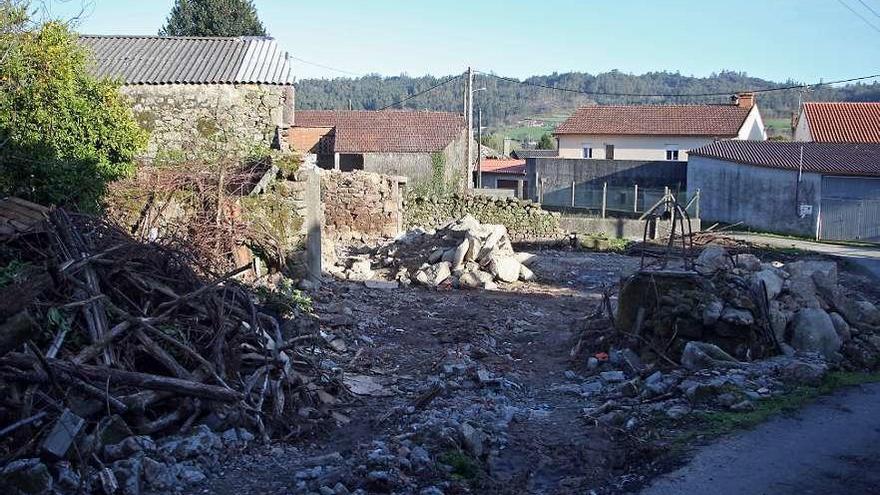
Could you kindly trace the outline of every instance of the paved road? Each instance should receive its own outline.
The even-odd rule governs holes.
[[[794,248],[846,259],[858,265],[880,279],[880,247],[857,247],[782,238],[757,234],[723,234],[729,237],[759,244],[764,244],[775,247],[781,247]]]
[[[784,416],[773,419],[750,431],[742,432],[699,450],[687,465],[678,470],[655,479],[653,483],[641,491],[641,495],[799,495],[807,494],[848,495],[880,494],[880,384],[872,384],[846,390],[821,399],[793,416]]]

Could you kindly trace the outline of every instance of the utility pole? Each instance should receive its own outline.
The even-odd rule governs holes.
[[[478,113],[478,130],[477,151],[477,188],[482,188],[482,120],[482,109],[480,105]]]
[[[474,162],[473,157],[473,147],[472,143],[474,138],[473,125],[473,87],[474,77],[472,68],[468,66],[467,73],[466,102],[467,138],[467,149],[466,178],[469,189],[473,187],[473,181],[471,168]]]

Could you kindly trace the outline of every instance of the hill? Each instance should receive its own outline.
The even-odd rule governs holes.
[[[725,103],[727,97],[642,97],[594,96],[558,91],[520,84],[490,75],[477,74],[474,88],[487,88],[474,94],[475,105],[483,108],[484,125],[497,130],[529,118],[539,117],[543,120],[556,121],[579,106],[591,103],[618,104]],[[700,78],[668,72],[657,72],[635,75],[613,71],[594,75],[579,72],[561,73],[529,77],[525,82],[547,86],[593,92],[643,94],[670,94],[733,93],[747,89],[766,89],[800,84],[795,81],[775,82],[749,76],[740,72],[727,71]],[[452,77],[423,76],[419,77],[369,75],[359,78],[303,79],[297,83],[296,105],[301,109],[348,109],[379,109],[430,88]],[[880,101],[880,83],[854,84],[839,87],[823,87],[806,92],[791,90],[760,94],[757,99],[765,118],[788,118],[797,107],[799,98],[816,101]],[[397,107],[461,112],[463,107],[463,77],[407,101]]]

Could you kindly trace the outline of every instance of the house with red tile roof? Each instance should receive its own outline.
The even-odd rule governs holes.
[[[363,170],[384,174],[404,176],[413,181],[431,180],[437,176],[438,168],[442,168],[444,179],[463,183],[469,174],[465,172],[466,154],[466,121],[462,115],[448,112],[397,110],[374,111],[354,110],[298,110],[295,114],[293,127],[288,130],[287,140],[293,150],[303,154],[322,168],[346,171]]]
[[[705,222],[739,223],[758,230],[814,237],[818,239],[880,241],[880,143],[852,143],[749,141],[730,140],[716,142],[691,151],[687,166],[688,189],[700,191],[700,217]]]
[[[794,126],[794,140],[803,142],[848,143],[880,143],[880,103],[876,102],[805,102],[802,106]]]
[[[513,190],[515,196],[525,200],[527,196],[529,183],[526,177],[526,159],[495,158],[486,157],[481,160],[479,171],[481,177],[480,182],[482,188],[500,189]]]
[[[687,161],[687,150],[700,147],[722,139],[763,140],[767,138],[760,112],[752,94],[739,94],[731,104],[701,105],[597,105],[581,107],[557,128],[554,134],[558,141],[558,157],[569,158],[662,161]]]

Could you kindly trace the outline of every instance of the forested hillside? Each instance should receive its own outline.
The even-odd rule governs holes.
[[[673,103],[724,103],[726,97],[624,97],[594,96],[558,91],[525,85],[484,74],[477,74],[474,88],[487,88],[475,94],[475,105],[482,106],[485,122],[491,126],[499,126],[529,117],[569,112],[580,105],[595,102],[602,104]],[[743,73],[726,71],[703,78],[684,76],[678,73],[662,72],[633,75],[614,71],[595,75],[580,72],[529,77],[527,83],[592,92],[644,94],[676,94],[731,93],[747,89],[764,89],[799,84],[795,81],[774,82],[748,76]],[[437,85],[450,77],[423,77],[369,75],[361,78],[309,79],[298,81],[296,103],[299,109],[347,109],[379,109]],[[766,117],[788,117],[796,107],[800,97],[810,100],[837,101],[880,101],[880,83],[856,84],[833,88],[825,86],[805,93],[795,90],[766,93],[758,95],[758,102]],[[462,111],[463,77],[403,103],[404,108],[456,111]]]

